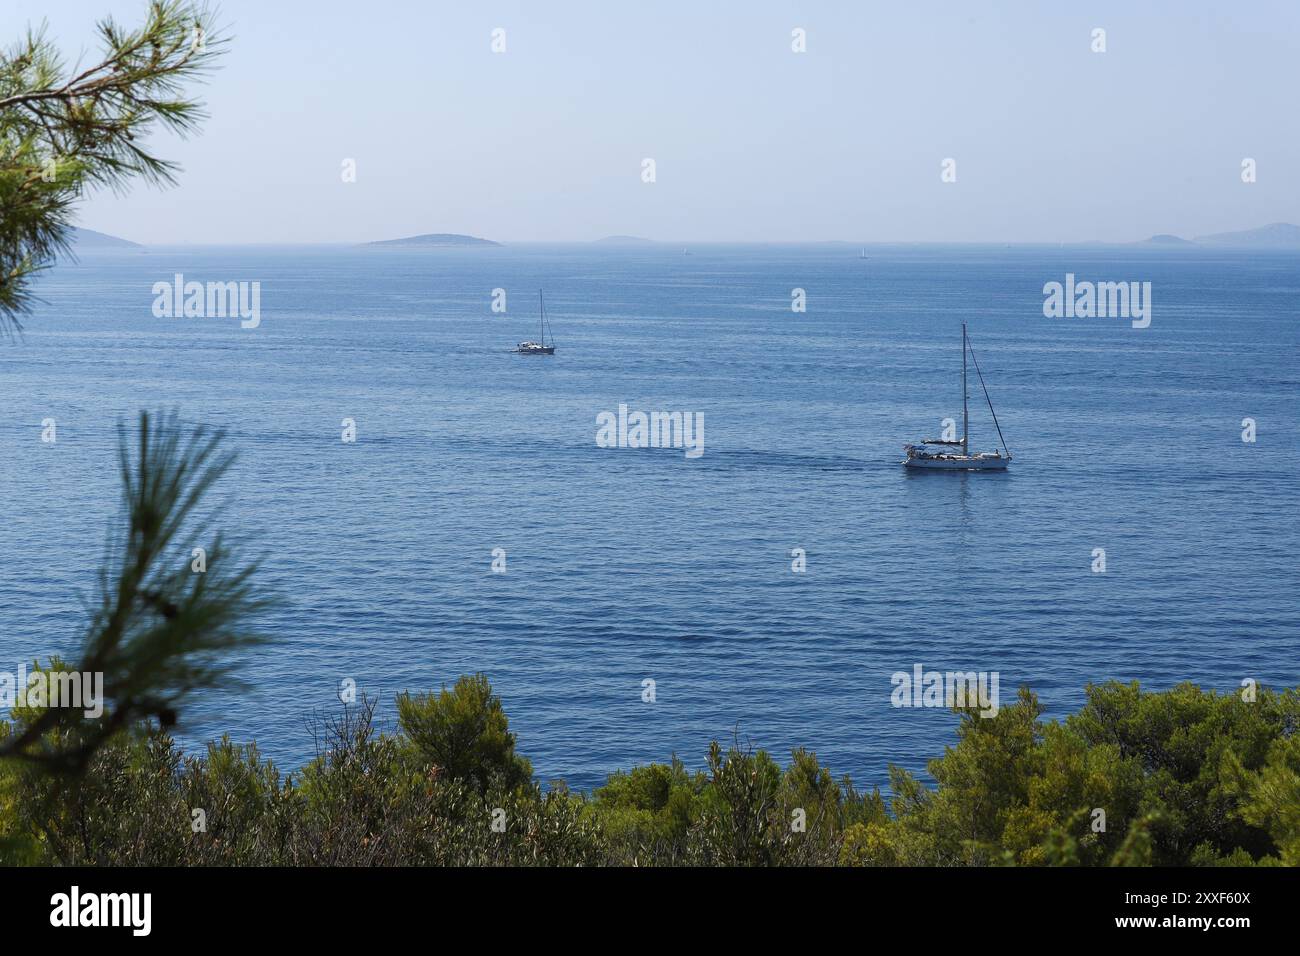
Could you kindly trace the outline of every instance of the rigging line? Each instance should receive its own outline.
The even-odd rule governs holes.
[[[1008,458],[1011,458],[1009,449],[1000,429],[1000,425],[994,410],[975,355],[972,347],[968,345],[971,357],[976,369],[992,416],[1002,444],[1003,450],[1007,452]]]
[[[544,303],[544,291],[539,288],[539,296],[540,314],[542,329],[542,339],[541,344],[545,347],[546,337],[546,332],[551,329],[552,341],[552,348],[555,344],[553,334],[546,311]]]
[[[543,319],[547,331],[551,332],[551,344],[553,348],[555,346],[555,342],[552,328],[549,322],[549,318],[543,311]]]

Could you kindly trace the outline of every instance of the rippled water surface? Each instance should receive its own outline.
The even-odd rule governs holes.
[[[473,670],[489,675],[539,776],[589,789],[610,770],[677,754],[698,767],[711,738],[736,736],[779,753],[801,744],[861,783],[883,783],[889,761],[918,769],[952,740],[953,714],[890,707],[891,673],[913,667],[999,671],[1004,704],[1020,684],[1032,685],[1054,717],[1078,707],[1085,682],[1116,678],[1161,688],[1186,679],[1229,690],[1244,678],[1299,684],[1300,267],[1295,256],[1102,248],[876,248],[824,247],[673,247],[527,246],[462,250],[335,248],[158,249],[92,252],[45,275],[23,339],[0,346],[5,415],[0,423],[0,669],[75,648],[118,497],[114,424],[141,408],[176,407],[186,420],[224,426],[242,457],[226,482],[224,525],[265,558],[262,579],[281,599],[262,624],[274,640],[242,662],[247,692],[206,696],[186,714],[189,741],[229,732],[294,767],[312,752],[306,719],[337,706],[338,681],[351,676],[391,722],[395,691],[433,689]],[[960,323],[967,323],[1015,462],[1010,475],[910,474],[900,467],[901,445],[960,415]],[[1042,285],[1069,272],[1082,279],[1151,281],[1155,315],[1145,331],[1118,319],[1044,319]],[[261,327],[245,331],[232,319],[155,319],[151,286],[180,272],[188,279],[262,282]],[[704,413],[705,453],[597,448],[595,417],[619,406]],[[510,355],[514,342],[535,337],[537,288],[545,287],[559,349],[550,360]],[[972,437],[989,450],[997,437],[974,384]],[[490,312],[492,289],[507,289],[508,315]],[[41,443],[42,419],[57,419],[58,443]],[[506,549],[508,573],[490,573],[492,549]],[[807,573],[791,573],[791,549],[807,549]],[[357,420],[357,443],[340,442],[342,418]],[[790,311],[793,288],[807,290],[807,313]],[[1258,421],[1258,442],[1241,442],[1244,417]],[[1107,573],[1091,573],[1093,548],[1106,549]],[[642,702],[643,679],[656,681],[656,703]]]

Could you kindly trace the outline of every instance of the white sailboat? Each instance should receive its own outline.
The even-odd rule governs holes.
[[[534,355],[553,355],[555,351],[555,346],[552,333],[552,340],[550,345],[546,345],[546,333],[549,328],[549,321],[546,314],[543,292],[539,289],[539,305],[540,317],[539,321],[540,341],[528,341],[520,342],[514,351],[519,354]]]
[[[970,471],[1006,471],[1011,459],[978,364],[968,340],[966,325],[962,323],[962,350],[963,430],[961,440],[925,439],[919,444],[908,444],[904,446],[906,457],[902,464],[910,468]],[[969,423],[967,377],[967,352],[976,369],[1002,447],[994,452],[971,454],[969,444]],[[960,455],[944,448],[961,448]]]

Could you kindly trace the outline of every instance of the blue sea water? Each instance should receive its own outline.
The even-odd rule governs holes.
[[[223,427],[242,457],[223,485],[223,526],[264,559],[260,579],[281,603],[259,623],[273,639],[241,660],[244,693],[209,692],[183,715],[190,743],[228,732],[292,767],[313,753],[308,718],[335,710],[340,680],[353,678],[391,724],[396,691],[435,689],[470,671],[489,675],[540,778],[590,789],[611,770],[677,755],[699,768],[711,738],[749,742],[780,757],[802,745],[860,784],[883,784],[891,761],[917,771],[954,738],[951,712],[891,707],[891,674],[913,668],[998,671],[1004,705],[1022,683],[1036,689],[1052,717],[1078,707],[1086,682],[1116,679],[1161,689],[1183,680],[1232,691],[1247,677],[1274,685],[1300,685],[1299,516],[1300,261],[1293,255],[1127,247],[907,247],[777,246],[624,247],[536,245],[476,249],[186,247],[90,252],[45,274],[23,337],[0,346],[5,415],[0,423],[0,670],[77,647],[118,496],[115,425],[143,408],[176,408],[186,421]],[[901,446],[960,416],[960,325],[966,322],[1015,462],[1009,475],[911,474],[900,467]],[[705,454],[596,447],[596,415],[619,407],[704,413]],[[1152,282],[1153,321],[1044,318],[1042,285],[1070,272],[1085,280]],[[223,318],[154,318],[152,285],[182,272],[188,280],[261,282],[261,327]],[[559,351],[549,360],[509,354],[515,342],[537,336],[536,289],[544,286]],[[997,438],[976,384],[972,386],[973,445],[991,450]],[[490,312],[494,288],[507,289],[507,315]],[[340,441],[342,418],[357,421],[356,444]],[[491,573],[492,549],[506,549],[507,573]],[[57,420],[57,443],[41,442],[43,419]],[[793,288],[806,289],[807,312],[791,312]],[[793,548],[806,549],[807,572],[791,572]],[[1246,417],[1258,421],[1258,442],[1241,441]],[[1093,549],[1105,548],[1107,572],[1093,573]],[[655,680],[655,703],[641,700],[644,679]]]

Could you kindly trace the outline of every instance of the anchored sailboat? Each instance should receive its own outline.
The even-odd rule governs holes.
[[[966,326],[963,322],[962,331],[963,344],[962,375],[963,407],[963,432],[960,440],[924,439],[919,445],[909,444],[904,446],[906,457],[903,463],[906,467],[951,470],[979,471],[1006,470],[1011,459],[978,364],[968,339]],[[969,421],[967,379],[967,353],[975,366],[1002,448],[992,453],[970,454],[969,441]],[[945,447],[962,449],[960,454],[943,450]]]
[[[540,325],[541,342],[527,341],[519,343],[515,352],[520,354],[537,355],[552,355],[556,351],[552,332],[552,341],[549,346],[545,344],[546,338],[546,332],[549,328],[549,322],[546,315],[543,292],[539,290]]]

